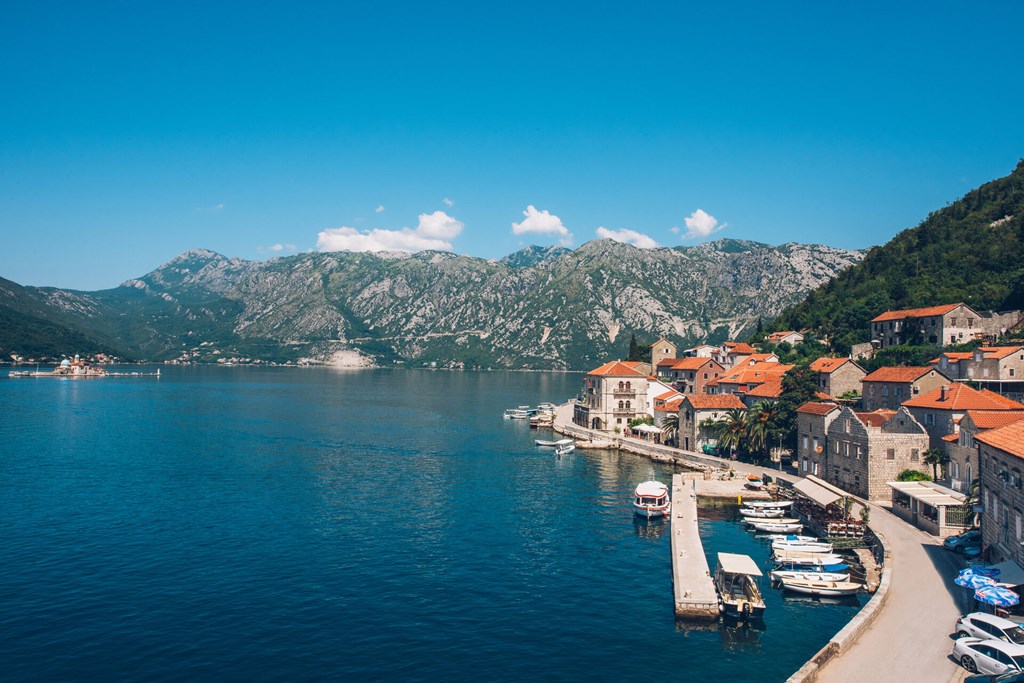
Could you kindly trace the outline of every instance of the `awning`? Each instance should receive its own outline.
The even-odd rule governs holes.
[[[1012,586],[1016,586],[1024,584],[1024,569],[1014,561],[1010,560],[991,566],[990,568],[999,570],[999,575],[994,577],[997,582]]]
[[[794,489],[812,500],[821,506],[826,507],[843,497],[831,491],[824,487],[809,480],[805,479],[794,484]]]
[[[746,574],[756,576],[762,576],[762,573],[753,559],[746,555],[719,552],[718,557],[719,566],[725,573]]]
[[[914,482],[886,482],[889,487],[921,502],[932,507],[955,507],[964,505],[967,496],[932,482]]]
[[[657,433],[659,434],[662,433],[662,429],[651,425],[642,424],[631,428],[633,431],[637,432],[650,434]]]

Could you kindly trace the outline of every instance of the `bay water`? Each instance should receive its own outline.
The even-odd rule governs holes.
[[[162,377],[70,379],[0,377],[0,679],[5,681],[356,680],[462,681],[579,680],[785,680],[851,618],[863,600],[840,604],[792,600],[766,587],[767,611],[762,628],[678,624],[674,618],[668,524],[637,520],[631,512],[631,490],[644,479],[670,480],[673,469],[630,454],[578,451],[559,458],[533,441],[550,434],[501,417],[506,408],[575,396],[582,378],[577,374],[187,366],[162,368]],[[712,568],[717,551],[747,553],[764,566],[770,549],[738,525],[735,504],[707,503],[699,526]]]

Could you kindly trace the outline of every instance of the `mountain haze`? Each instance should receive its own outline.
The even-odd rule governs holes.
[[[556,247],[529,247],[498,262],[444,252],[396,253],[309,253],[254,263],[200,249],[187,251],[148,274],[110,290],[87,292],[16,286],[0,287],[0,314],[25,316],[21,329],[40,329],[45,323],[67,333],[65,353],[105,350],[135,359],[168,360],[185,354],[197,361],[239,356],[270,360],[329,359],[335,354],[353,350],[382,364],[464,363],[468,366],[548,369],[585,369],[625,353],[630,333],[649,340],[664,335],[681,343],[732,338],[751,330],[759,316],[772,317],[859,260],[862,254],[823,246],[790,244],[775,247],[748,241],[722,240],[693,247],[642,249],[609,240],[592,241],[573,251]],[[0,347],[6,353],[39,354],[18,335],[0,334]]]

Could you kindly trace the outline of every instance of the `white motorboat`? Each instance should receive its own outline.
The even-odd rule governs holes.
[[[633,504],[635,514],[648,518],[662,517],[668,515],[670,508],[669,487],[664,483],[652,480],[643,482],[637,485]]]
[[[570,442],[571,443],[566,443],[560,444],[555,447],[555,454],[558,456],[569,454],[575,450],[575,444]]]
[[[824,554],[833,552],[833,544],[824,542],[808,542],[781,540],[776,540],[772,542],[772,551],[820,553]]]
[[[780,582],[785,579],[792,579],[812,581],[841,582],[848,581],[850,576],[848,572],[810,572],[806,571],[777,569],[769,572],[772,582]]]
[[[753,490],[761,490],[764,486],[764,481],[759,476],[753,475],[748,475],[744,484],[746,488]]]
[[[769,521],[755,521],[751,523],[754,529],[765,532],[774,533],[794,533],[802,531],[803,527],[802,523],[774,520]]]
[[[773,560],[778,563],[794,563],[806,566],[820,566],[841,564],[845,561],[842,557],[833,553],[809,553],[794,551],[775,551],[773,554]]]
[[[536,412],[536,410],[527,406],[519,406],[518,408],[512,409],[505,409],[503,417],[506,419],[530,419]]]
[[[848,581],[830,581],[799,579],[794,578],[790,579],[784,579],[780,582],[786,590],[809,595],[831,597],[836,597],[853,595],[860,591],[864,586],[860,583]]]
[[[764,508],[740,508],[739,512],[742,516],[750,518],[781,518],[785,513],[784,509]]]
[[[759,535],[758,538],[767,538],[772,541],[781,540],[800,542],[811,542],[809,543],[819,542],[818,537],[797,535],[793,534],[766,534],[764,535]]]
[[[749,508],[755,508],[760,509],[764,508],[769,509],[780,509],[790,507],[794,502],[790,500],[769,501],[753,500],[744,502],[744,505]]]
[[[718,553],[718,563],[714,577],[714,582],[719,594],[719,600],[724,614],[730,617],[748,619],[763,617],[765,606],[757,580],[764,576],[751,557],[745,555],[726,553]]]
[[[755,527],[760,524],[795,524],[800,522],[800,520],[796,518],[774,518],[768,519],[747,517],[742,520],[744,522]]]
[[[544,447],[557,447],[563,445],[572,444],[574,443],[573,439],[567,439],[551,440],[543,440],[539,439],[535,440],[536,445]]]

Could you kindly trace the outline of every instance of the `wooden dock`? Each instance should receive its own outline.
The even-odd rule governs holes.
[[[676,616],[680,618],[706,620],[717,619],[720,611],[718,597],[704,552],[698,529],[695,481],[685,481],[683,476],[677,473],[672,477],[671,543],[675,612]]]

